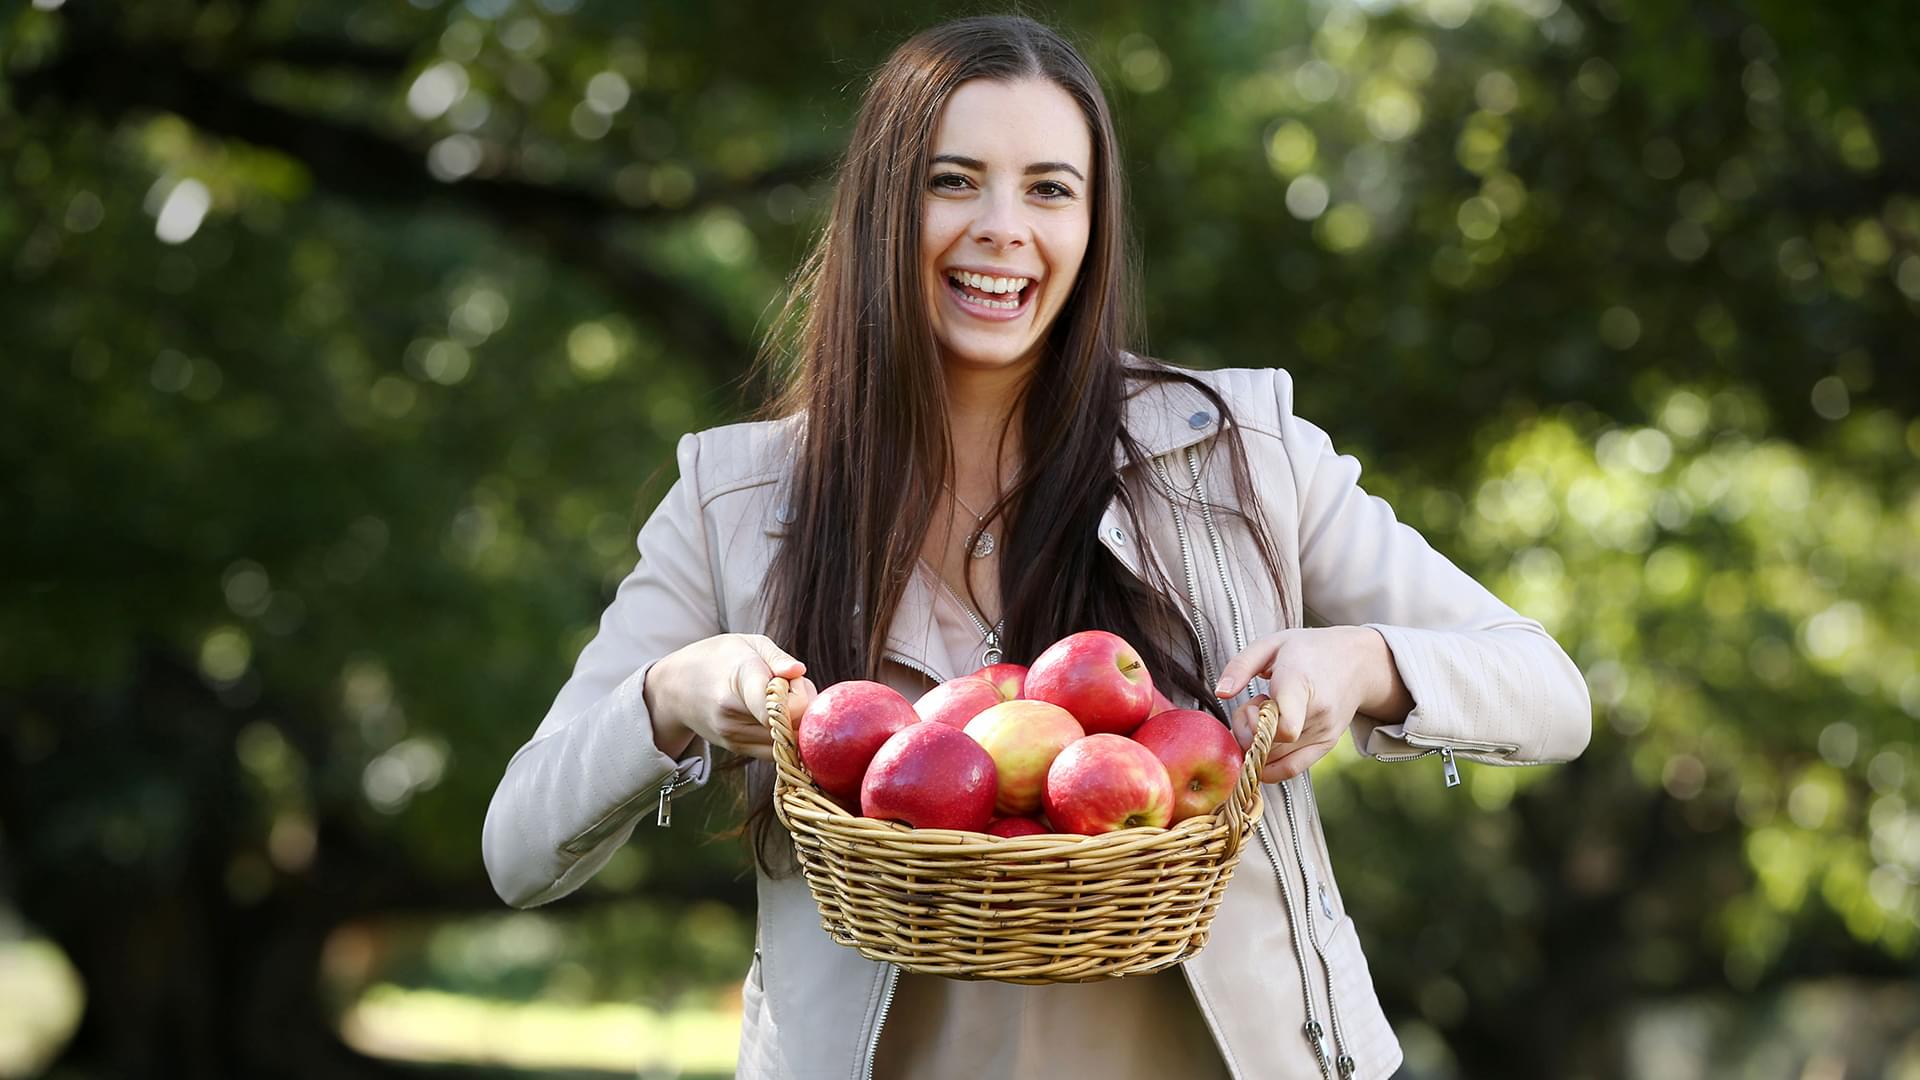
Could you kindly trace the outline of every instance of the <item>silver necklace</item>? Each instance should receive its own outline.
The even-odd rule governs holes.
[[[972,557],[976,559],[984,558],[992,554],[996,545],[995,537],[986,527],[983,517],[963,500],[949,483],[943,480],[943,486],[960,506],[976,519],[976,529],[969,549]]]

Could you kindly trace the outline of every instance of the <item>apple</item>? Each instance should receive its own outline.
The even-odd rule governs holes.
[[[1155,714],[1133,733],[1132,739],[1152,752],[1166,768],[1174,791],[1173,822],[1214,812],[1232,793],[1241,776],[1243,753],[1231,731],[1215,717],[1203,711],[1177,709]]]
[[[999,692],[1002,700],[1012,700],[1024,696],[1024,684],[1029,671],[1025,665],[1004,662],[984,667],[973,673],[972,676],[985,678],[994,685]]]
[[[873,757],[860,788],[862,813],[868,817],[902,822],[910,827],[984,831],[991,817],[997,790],[997,777],[992,756],[961,730],[936,721],[918,721],[890,736]]]
[[[1015,700],[997,704],[975,716],[964,729],[994,760],[998,778],[995,813],[1008,816],[1030,815],[1039,810],[1047,772],[1058,753],[1086,735],[1080,723],[1065,709],[1043,701]]]
[[[1152,680],[1138,652],[1119,636],[1106,631],[1092,630],[1074,633],[1049,646],[1032,664],[1025,683],[1024,697],[1059,705],[1073,714],[1088,733],[1128,734],[1146,719],[1153,700]]]
[[[877,682],[853,680],[836,683],[821,691],[801,715],[796,739],[800,760],[821,790],[831,796],[854,797],[859,794],[863,777],[876,753],[890,737],[920,720],[910,704],[898,691]]]
[[[1053,831],[1045,823],[1032,817],[1022,816],[996,818],[990,821],[986,829],[989,834],[1005,838],[1046,834]]]
[[[1070,745],[1057,756],[1047,774],[1043,801],[1047,819],[1063,832],[1091,835],[1140,826],[1163,827],[1170,823],[1174,800],[1173,786],[1166,769],[1150,750],[1124,736],[1097,732]]]
[[[1153,691],[1152,702],[1148,715],[1149,719],[1164,712],[1175,710],[1177,707],[1156,686]]]
[[[919,719],[940,722],[956,728],[964,728],[973,717],[1004,700],[998,689],[988,679],[972,676],[964,676],[943,682],[926,692],[912,706]]]

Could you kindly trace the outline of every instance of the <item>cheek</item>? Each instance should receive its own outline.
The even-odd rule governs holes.
[[[964,224],[963,220],[941,201],[934,200],[923,207],[920,245],[923,262],[930,271],[934,263],[944,255],[956,240]]]
[[[1055,300],[1063,300],[1082,271],[1090,240],[1089,223],[1084,219],[1061,223],[1058,228],[1049,231],[1047,252],[1050,271],[1055,281],[1066,286],[1055,291]]]

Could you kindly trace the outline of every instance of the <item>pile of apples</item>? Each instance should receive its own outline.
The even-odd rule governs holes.
[[[1156,689],[1138,651],[1115,634],[1094,630],[1072,634],[1048,647],[1030,667],[1002,663],[944,682],[911,704],[892,688],[870,681],[838,682],[819,693],[800,719],[796,739],[800,760],[821,790],[850,812],[913,826],[983,832],[1004,837],[1049,833],[1092,835],[1133,827],[1159,827],[1215,811],[1236,787],[1243,754],[1231,732],[1208,712],[1177,709]]]

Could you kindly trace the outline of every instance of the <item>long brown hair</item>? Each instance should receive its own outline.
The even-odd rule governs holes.
[[[1125,191],[1112,118],[1097,79],[1077,51],[1057,33],[1023,16],[984,16],[953,21],[922,32],[897,49],[874,76],[862,103],[823,232],[795,279],[785,316],[762,358],[779,389],[766,415],[799,418],[786,503],[792,521],[768,571],[769,637],[805,663],[815,684],[881,677],[887,633],[916,564],[952,454],[941,362],[927,312],[920,248],[924,172],[943,105],[968,80],[1046,79],[1072,96],[1086,118],[1093,144],[1091,236],[1078,278],[1018,403],[1024,460],[990,515],[1008,523],[999,563],[1006,659],[1025,663],[1066,633],[1096,627],[1116,632],[1140,649],[1158,684],[1220,710],[1204,680],[1205,658],[1161,567],[1149,567],[1152,585],[1127,572],[1097,539],[1097,524],[1117,498],[1140,536],[1138,512],[1114,465],[1117,443],[1131,465],[1146,466],[1146,455],[1123,426],[1127,379],[1190,381],[1228,417],[1226,402],[1197,379],[1131,355],[1134,267],[1125,221]],[[761,868],[785,867],[787,843],[770,811],[771,768],[757,762],[747,770],[748,832]],[[1236,495],[1277,589],[1281,577],[1256,506],[1236,428],[1228,427]]]

